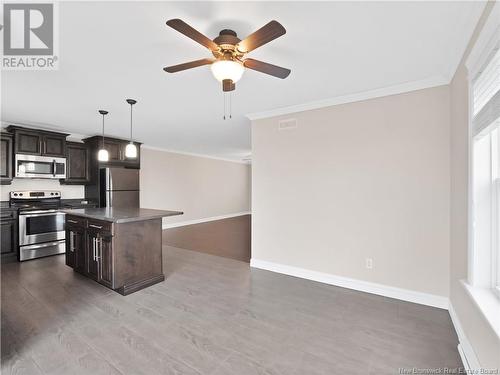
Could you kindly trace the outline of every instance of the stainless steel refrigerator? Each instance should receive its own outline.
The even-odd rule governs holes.
[[[139,170],[115,167],[108,168],[100,168],[100,197],[101,207],[139,207]]]

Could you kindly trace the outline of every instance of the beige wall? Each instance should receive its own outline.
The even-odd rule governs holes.
[[[252,125],[252,258],[342,276],[448,297],[449,284],[449,86],[443,86],[403,94],[336,106],[274,118],[254,121]],[[288,130],[278,130],[278,120],[296,117],[299,128]],[[373,258],[373,270],[365,269],[365,258]]]
[[[10,185],[1,185],[0,190],[0,200],[5,201],[9,200],[9,192],[12,191],[41,190],[50,190],[61,191],[62,199],[76,199],[84,197],[84,187],[82,186],[61,185],[58,180],[29,179],[19,179],[15,178]]]
[[[467,70],[462,60],[450,85],[450,109],[451,131],[450,135],[451,147],[451,197],[450,214],[451,218],[450,237],[450,301],[453,306],[467,336],[482,367],[487,368],[500,368],[500,341],[464,288],[460,282],[461,278],[466,280],[468,269],[468,163],[469,145],[468,147],[469,112],[468,83]],[[463,60],[467,57],[491,8],[487,7],[471,40]]]
[[[141,167],[140,178],[141,190],[140,197],[141,207],[183,211],[185,215],[164,219],[164,224],[201,219],[218,216],[250,211],[250,166],[246,164],[160,151],[146,148],[141,148]]]

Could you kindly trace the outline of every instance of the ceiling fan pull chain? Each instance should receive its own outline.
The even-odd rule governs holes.
[[[230,91],[229,94],[229,117],[231,120],[232,116],[232,91]]]
[[[223,93],[224,109],[223,120],[226,120],[226,94],[224,91]]]

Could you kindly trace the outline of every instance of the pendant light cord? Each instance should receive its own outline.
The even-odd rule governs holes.
[[[131,103],[130,119],[130,142],[132,142],[132,114],[133,106]]]
[[[104,116],[106,115],[102,114],[102,147],[104,150],[104,125],[105,127],[104,122]]]

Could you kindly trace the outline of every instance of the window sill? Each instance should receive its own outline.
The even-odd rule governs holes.
[[[472,286],[465,280],[460,280],[463,286],[467,292],[481,312],[486,320],[492,328],[500,340],[500,300],[491,289],[480,287],[476,287]]]

